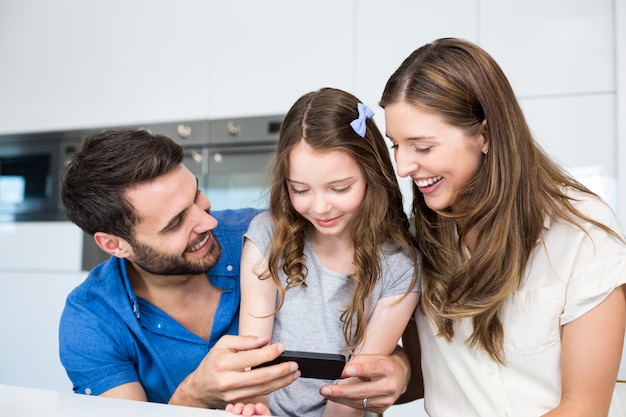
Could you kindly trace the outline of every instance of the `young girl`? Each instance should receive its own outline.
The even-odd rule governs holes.
[[[271,337],[273,341],[281,341],[287,350],[353,355],[358,354],[391,354],[417,304],[418,257],[411,237],[388,147],[371,117],[373,113],[355,97],[341,90],[327,88],[304,95],[294,104],[283,121],[274,162],[269,211],[256,217],[246,233],[241,266],[241,289],[242,293],[239,334]],[[294,416],[362,416],[367,400],[363,399],[362,409],[356,409],[325,400],[319,393],[319,388],[330,381],[300,377],[290,386],[269,395],[269,407],[272,414]],[[240,405],[228,409],[243,413],[266,411],[249,405],[247,411]]]
[[[465,40],[447,38],[425,45],[411,54],[389,79],[382,97],[387,134],[392,141],[399,176],[411,178],[414,184],[414,217],[418,246],[423,252],[422,298],[416,316],[422,355],[426,409],[431,416],[625,416],[612,397],[621,357],[626,320],[626,249],[617,220],[609,207],[592,192],[569,175],[541,150],[534,140],[508,80],[492,57],[479,47]]]

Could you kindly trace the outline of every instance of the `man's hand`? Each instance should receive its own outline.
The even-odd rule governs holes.
[[[301,375],[296,362],[287,362],[275,365],[251,370],[252,368],[276,358],[284,351],[284,346],[280,343],[269,345],[269,337],[237,336],[224,336],[215,345],[203,360],[195,371],[182,381],[170,399],[170,404],[209,408],[222,408],[229,403],[247,403],[249,399],[262,396],[288,385]]]
[[[410,376],[408,359],[399,346],[392,355],[357,355],[347,363],[342,374],[342,378],[355,377],[354,381],[346,384],[328,384],[321,387],[320,394],[328,399],[361,410],[365,405],[367,410],[376,413],[381,413],[394,404],[401,394],[405,392]]]

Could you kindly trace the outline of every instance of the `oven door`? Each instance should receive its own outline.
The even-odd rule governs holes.
[[[59,192],[60,186],[60,171],[68,159],[78,149],[79,143],[68,143],[51,138],[49,142],[36,143],[27,141],[23,143],[5,144],[0,144],[0,221],[17,221],[60,220],[65,218]]]
[[[274,155],[275,143],[263,144],[228,146],[215,146],[207,148],[208,166],[208,171],[203,183],[203,191],[210,199],[213,210],[233,209],[250,207],[257,208],[267,208],[269,203],[269,169]]]

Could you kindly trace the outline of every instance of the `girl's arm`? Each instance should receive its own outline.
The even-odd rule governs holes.
[[[259,276],[267,270],[267,263],[263,255],[252,241],[245,239],[242,251],[240,276],[241,296],[239,326],[239,335],[267,336],[271,338],[276,304],[277,288],[274,282],[271,278],[260,280]]]
[[[560,405],[543,416],[548,417],[607,416],[620,364],[626,325],[626,284],[614,290],[602,303],[572,322],[563,326],[561,356],[561,370],[562,392]]]
[[[413,292],[406,295],[400,295],[388,297],[379,300],[371,317],[368,322],[365,340],[361,348],[355,353],[362,354],[371,354],[390,355],[395,349],[405,329],[410,318],[413,314],[418,302],[419,296],[419,292]],[[322,417],[341,416],[363,416],[364,411],[352,408],[345,405],[329,401],[326,406]],[[350,383],[351,379],[338,380],[338,384],[346,383]]]
[[[239,325],[239,335],[266,336],[271,338],[273,326],[275,305],[277,290],[274,281],[270,278],[260,280],[259,276],[267,270],[267,263],[263,255],[252,241],[245,239],[242,251],[240,270],[240,277],[241,295]],[[247,416],[255,414],[262,415],[269,415],[269,402],[267,396],[252,398],[246,403],[228,404],[227,409],[232,413]]]

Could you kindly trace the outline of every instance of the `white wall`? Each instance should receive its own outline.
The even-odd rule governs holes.
[[[495,57],[509,77],[539,142],[568,168],[608,199],[625,223],[626,219],[626,192],[619,192],[626,182],[626,120],[623,116],[626,100],[626,0],[444,0],[436,2],[424,0],[318,0],[314,2],[295,2],[288,0],[182,0],[175,2],[164,0],[0,0],[0,133],[22,132],[277,113],[285,112],[300,94],[326,85],[350,90],[374,109],[388,76],[413,49],[440,36],[459,36],[479,43]],[[7,304],[0,302],[1,317],[24,319],[24,326],[39,330],[30,334],[10,333],[8,339],[20,345],[0,346],[0,358],[19,354],[28,359],[42,346],[31,342],[37,333],[52,337],[49,327],[58,316],[60,293],[41,298],[48,321],[37,322],[35,317],[9,315]],[[50,276],[30,275],[29,262],[3,256],[0,263],[18,269],[24,265],[30,285],[15,288],[16,275],[0,275],[0,293],[27,291],[42,295],[48,288]],[[74,278],[60,282],[59,291],[65,293]],[[0,379],[22,378],[8,375],[0,367]],[[378,109],[376,120],[383,127],[382,110]],[[41,386],[43,379],[34,377],[31,384]]]
[[[626,228],[626,117],[623,116],[626,114],[626,0],[615,0],[615,37],[616,41],[615,45],[616,61],[616,84],[617,88],[616,107],[615,112],[617,121],[616,125],[617,131],[617,135],[616,139],[617,149],[616,158],[617,162],[618,182],[618,208],[622,225]],[[626,363],[625,359],[622,363]]]

